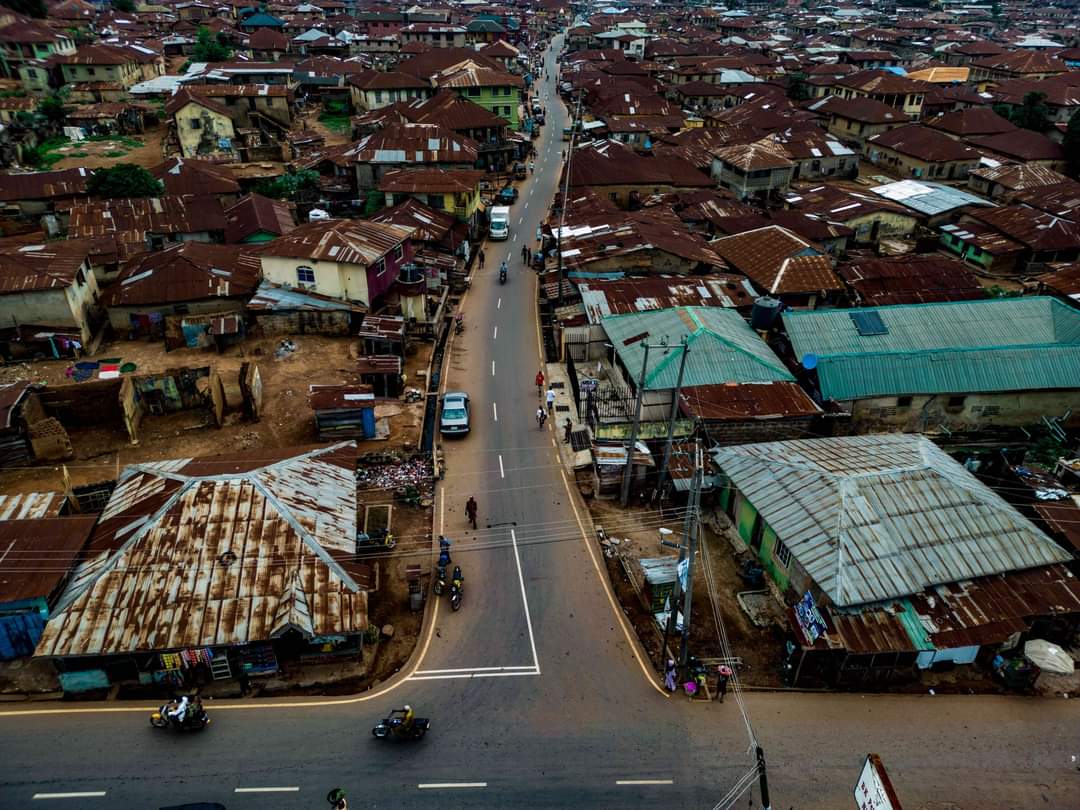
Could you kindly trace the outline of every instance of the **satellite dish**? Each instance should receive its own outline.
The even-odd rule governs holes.
[[[808,370],[812,370],[817,367],[819,359],[817,355],[812,353],[808,353],[803,356],[801,363],[804,369]]]

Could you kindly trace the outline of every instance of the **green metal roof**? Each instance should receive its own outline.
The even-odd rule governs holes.
[[[668,390],[676,387],[681,359],[680,343],[685,336],[690,348],[683,380],[684,387],[729,383],[761,383],[794,380],[781,361],[736,311],[719,307],[679,307],[606,317],[600,322],[621,361],[636,381],[640,375],[646,343],[650,344],[645,390]],[[668,349],[656,346],[666,340]]]
[[[818,378],[823,398],[840,401],[876,396],[1014,391],[1080,387],[1080,312],[1051,297],[1030,297],[839,310],[789,311],[782,316],[796,356],[816,355]],[[876,312],[885,328],[881,334],[861,334],[852,314]]]

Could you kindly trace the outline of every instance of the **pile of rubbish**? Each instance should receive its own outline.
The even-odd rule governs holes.
[[[433,475],[430,459],[420,457],[387,463],[369,463],[363,457],[359,460],[357,475],[358,487],[368,489],[396,490],[409,487],[425,490],[431,487]]]
[[[281,340],[275,352],[275,359],[279,360],[289,356],[299,348],[297,346],[289,337]]]

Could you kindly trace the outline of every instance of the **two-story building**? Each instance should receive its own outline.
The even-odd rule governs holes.
[[[465,27],[435,22],[415,22],[401,28],[397,34],[403,47],[412,43],[417,43],[433,48],[461,48],[466,46],[468,32]]]
[[[40,92],[48,89],[47,70],[40,66],[43,60],[47,60],[55,54],[65,56],[74,54],[76,50],[75,42],[68,33],[54,29],[41,20],[29,19],[16,19],[0,28],[0,71],[6,78],[22,78],[24,88],[32,92]],[[45,79],[44,85],[35,83],[39,79]],[[27,79],[32,80],[28,86]]]
[[[753,196],[764,196],[787,189],[792,180],[796,164],[790,159],[782,146],[771,139],[767,139],[748,144],[735,144],[719,147],[713,151],[712,175],[720,187],[725,188],[743,199]]]
[[[979,152],[949,137],[945,133],[916,124],[911,124],[868,138],[863,147],[864,154],[870,162],[891,170],[901,177],[947,180],[960,180],[966,178],[969,171],[979,165]]]
[[[59,66],[65,84],[71,86],[71,100],[76,101],[98,102],[124,100],[129,89],[135,84],[165,74],[163,57],[159,53],[140,46],[128,45],[96,44],[80,46],[72,53],[54,55],[50,60]]]
[[[518,130],[521,125],[520,107],[524,83],[521,77],[488,68],[468,60],[441,70],[432,77],[432,85],[438,89],[449,89],[507,121],[511,129]]]
[[[357,110],[376,110],[397,102],[406,102],[430,97],[434,92],[429,81],[400,71],[386,72],[370,70],[351,75],[347,78],[353,105]]]
[[[385,194],[386,206],[391,207],[412,198],[434,209],[451,213],[459,220],[469,226],[471,236],[475,238],[481,229],[480,214],[481,210],[480,185],[485,175],[484,171],[463,169],[447,170],[436,168],[393,169],[384,173],[377,188]]]
[[[411,228],[362,220],[330,220],[302,225],[270,243],[261,251],[260,258],[263,278],[269,282],[315,292],[322,295],[363,304],[370,308],[374,307],[398,278],[402,267],[412,262],[413,248],[410,238]]]

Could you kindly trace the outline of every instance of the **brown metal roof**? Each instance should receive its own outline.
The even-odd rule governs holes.
[[[1002,642],[1015,631],[1028,629],[1025,619],[1031,617],[1080,612],[1080,580],[1061,564],[1056,564],[934,587],[909,598],[935,648],[942,649]]]
[[[176,156],[167,159],[162,163],[149,169],[150,173],[164,184],[166,195],[201,195],[238,194],[241,188],[228,168],[220,165],[204,161]]]
[[[97,521],[97,515],[84,516],[5,520],[0,521],[0,604],[38,598],[50,598],[65,580],[73,563],[89,537]]]
[[[403,359],[395,355],[367,355],[357,359],[357,370],[361,377],[373,375],[401,374],[403,363]]]
[[[305,224],[297,227],[288,234],[269,243],[261,252],[265,256],[309,259],[370,266],[410,237],[410,230],[404,227],[362,220],[332,220]]]
[[[379,187],[380,191],[395,193],[448,193],[467,194],[477,189],[486,174],[482,171],[469,169],[446,170],[435,168],[388,170],[382,177]]]
[[[918,124],[909,124],[870,137],[867,143],[868,147],[882,147],[927,162],[942,162],[966,160],[977,161],[979,156],[975,150],[955,140],[944,133]]]
[[[359,163],[406,164],[445,163],[461,163],[468,167],[476,163],[479,147],[476,142],[438,124],[409,122],[405,123],[390,123],[374,133],[365,136],[347,150],[346,154],[350,160]]]
[[[371,407],[375,401],[372,386],[363,384],[357,385],[309,385],[309,406],[313,411],[334,410],[350,410]]]
[[[85,556],[47,624],[36,652],[39,656],[109,655],[128,652],[242,644],[271,639],[293,628],[305,637],[358,634],[367,628],[367,594],[350,573],[355,552],[356,523],[355,444],[350,442],[297,454],[279,450],[235,458],[182,459],[145,463],[125,468],[96,529]]]
[[[153,305],[216,298],[245,298],[253,293],[259,281],[261,266],[258,257],[239,247],[188,241],[170,246],[163,250],[139,254],[128,263],[116,281],[102,295],[101,301],[107,306]]]
[[[769,293],[782,294],[817,292],[844,289],[844,285],[832,270],[832,259],[817,247],[785,228],[778,226],[769,226],[714,240],[709,246],[722,256],[728,263],[748,276],[761,289]]]
[[[70,209],[69,236],[90,238],[106,236],[115,236],[122,256],[132,255],[145,249],[147,234],[191,234],[205,232],[224,232],[225,216],[218,198],[213,196],[198,197],[167,195],[158,198],[110,199],[73,203]]]
[[[981,299],[986,297],[985,291],[968,266],[961,261],[938,254],[928,254],[885,259],[871,259],[849,262],[838,266],[837,272],[857,293],[861,304],[873,306]]]
[[[365,315],[360,329],[357,334],[361,339],[389,340],[402,341],[405,333],[404,318],[396,316]]]
[[[282,236],[294,231],[296,224],[293,213],[294,204],[269,198],[255,193],[251,193],[243,197],[225,211],[226,217],[225,239],[227,243],[237,243],[254,234],[266,233]]]
[[[22,293],[27,291],[68,288],[77,283],[79,270],[86,261],[91,248],[86,240],[74,239],[15,246],[0,247],[0,295]]]
[[[734,383],[684,387],[680,396],[680,411],[687,416],[709,421],[736,421],[774,419],[789,417],[816,416],[822,411],[798,384],[793,382],[776,381],[759,383]]]
[[[391,208],[381,210],[371,217],[372,221],[411,228],[413,242],[438,242],[444,238],[455,225],[457,221],[453,215],[429,207],[411,197],[405,201]]]
[[[13,201],[51,199],[80,196],[86,194],[86,185],[93,173],[92,169],[80,168],[42,172],[17,172],[0,174],[0,201],[8,202]]]

